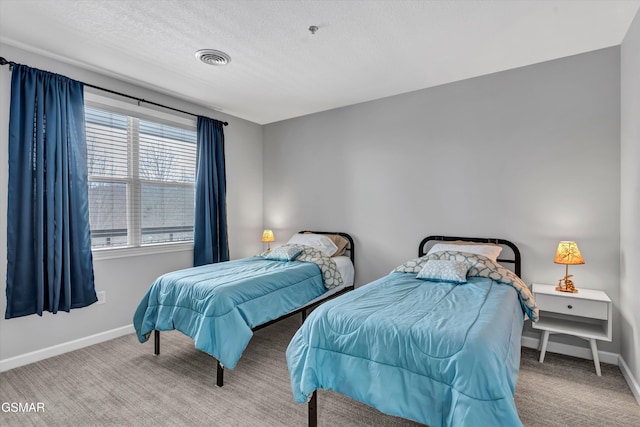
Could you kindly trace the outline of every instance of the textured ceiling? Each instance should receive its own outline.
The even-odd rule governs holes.
[[[565,1],[544,0],[528,1],[513,0],[370,1],[170,0],[0,0],[0,42],[77,65],[216,109],[261,124],[267,123],[388,96],[620,44],[640,5],[639,0]],[[223,68],[206,65],[195,59],[195,51],[204,48],[220,49],[232,57],[231,63]],[[307,30],[312,24],[320,27],[314,36]]]

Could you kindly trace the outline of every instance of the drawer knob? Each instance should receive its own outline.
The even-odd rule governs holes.
[[[567,309],[571,309],[574,307],[571,305],[566,306],[569,308]]]

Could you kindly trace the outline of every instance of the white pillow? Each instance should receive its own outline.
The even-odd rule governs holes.
[[[318,234],[308,233],[297,233],[290,238],[288,242],[290,244],[299,244],[314,247],[322,252],[326,255],[330,257],[338,250],[338,247],[334,244],[332,240],[326,236]]]
[[[437,252],[444,251],[457,251],[483,255],[496,262],[498,257],[502,250],[502,247],[496,245],[482,244],[451,244],[437,243],[428,251],[427,255]]]

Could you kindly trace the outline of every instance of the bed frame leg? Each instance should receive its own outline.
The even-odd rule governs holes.
[[[224,368],[222,364],[217,360],[216,359],[217,367],[217,373],[216,384],[218,387],[222,387],[224,383],[224,377],[223,379],[224,373]]]
[[[311,397],[308,403],[308,426],[311,427],[317,427],[317,390],[313,392]]]
[[[159,355],[160,353],[160,331],[158,330],[154,330],[154,353],[155,355]]]

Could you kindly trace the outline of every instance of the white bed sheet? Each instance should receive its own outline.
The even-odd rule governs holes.
[[[341,275],[343,280],[343,284],[328,290],[324,293],[318,297],[305,304],[304,307],[312,305],[319,301],[324,299],[342,290],[347,287],[352,286],[354,283],[355,268],[349,256],[337,256],[332,258],[336,263],[337,268]]]
[[[341,274],[343,281],[345,287],[352,286],[354,282],[354,266],[349,256],[337,256],[332,258],[336,263],[338,270]]]

